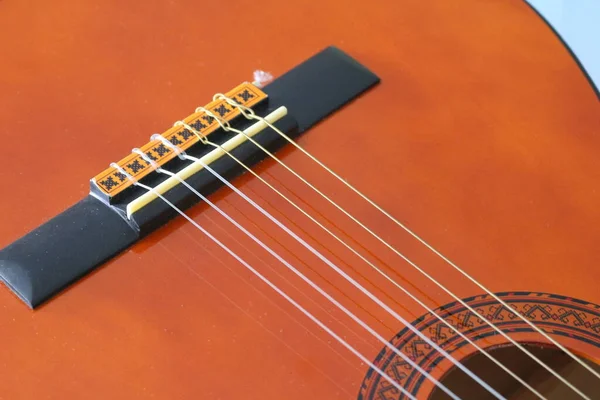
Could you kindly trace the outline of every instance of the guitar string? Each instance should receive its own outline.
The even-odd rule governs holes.
[[[267,170],[260,172],[271,182],[271,186],[278,186],[282,189],[279,191],[286,191],[290,194],[286,200],[291,205],[294,201],[290,202],[293,195],[297,204],[301,204],[305,207],[304,211],[310,214],[306,209],[313,213],[315,219],[320,219],[324,224],[327,223],[340,232],[339,235],[344,237],[355,246],[359,248],[372,259],[376,260],[377,264],[384,266],[388,272],[394,275],[412,289],[413,293],[417,293],[430,302],[437,303],[426,291],[422,290],[416,285],[405,278],[374,252],[348,234],[346,231],[312,205],[305,200],[305,198],[301,197],[296,193],[285,183]],[[253,191],[251,187],[248,187],[248,191],[261,200],[275,208],[271,204],[266,198]],[[419,315],[414,316],[416,319]]]
[[[415,315],[396,298],[372,281],[372,279],[356,268],[342,257],[331,249],[325,246],[313,235],[293,220],[281,210],[249,187],[245,187],[248,196],[260,202],[263,202],[271,208],[273,213],[278,214],[280,221],[285,220],[284,224],[299,231],[299,235],[307,238],[321,247],[321,251],[327,254],[353,273],[366,282],[366,285],[371,286],[373,290],[377,291],[396,306],[402,308],[415,319],[419,316]],[[352,299],[347,293],[340,289],[324,277],[315,269],[311,267],[297,256],[293,255],[301,263],[335,288],[343,296],[350,300],[359,308],[367,313],[376,320],[394,336],[397,331],[386,323],[378,319],[370,312],[364,309],[357,301]],[[287,250],[287,248],[283,245],[272,235],[251,220],[247,220],[251,224],[262,232],[262,233],[282,246]]]
[[[234,219],[209,200],[186,182],[175,174],[160,167],[155,161],[148,157],[145,153],[138,149],[134,149],[133,152],[138,154],[158,172],[163,173],[176,179],[227,220],[262,248],[266,251],[307,284],[333,304],[345,314],[375,337],[383,344],[403,359],[455,400],[460,398],[434,378],[406,355],[397,349],[382,336],[319,286],[301,272],[276,252],[241,225]],[[174,144],[168,144],[171,148],[184,158],[190,158]],[[271,215],[258,206],[257,209],[273,222],[278,223]],[[445,352],[429,339],[429,344],[445,353]],[[342,271],[346,279],[360,286]],[[243,193],[238,192],[246,201],[250,200]],[[203,166],[210,172],[211,168],[204,164]],[[364,294],[371,293],[362,288]],[[221,176],[213,171],[217,178]],[[499,399],[505,399],[498,393]],[[166,138],[164,144],[170,143]],[[404,323],[408,328],[411,324]],[[280,222],[277,226],[283,226]],[[467,369],[464,373],[470,373]],[[318,255],[316,251],[312,254]],[[492,393],[496,392],[490,388]],[[295,237],[296,241],[300,238]]]
[[[504,301],[484,286],[426,242],[367,197],[309,153],[275,126],[261,117],[256,115],[254,111],[221,94],[216,94],[213,98],[224,99],[231,105],[237,107],[246,118],[261,121],[274,130],[280,135],[329,172],[341,182],[354,191],[425,246],[497,301],[508,310],[512,312],[545,338],[566,354],[593,374],[600,378],[600,374],[551,337],[521,314],[515,311]],[[443,290],[485,322],[514,345],[576,393],[585,399],[590,399],[573,385],[500,329],[481,315],[442,284],[392,246],[355,217],[279,159],[248,135],[241,131],[228,127],[232,131],[242,134],[251,142],[318,194],[376,239]]]
[[[227,150],[221,146],[201,136],[199,132],[184,122],[183,126],[199,137],[204,144],[212,146],[219,149],[225,153],[260,181],[285,200],[309,219],[369,266],[389,282],[408,296],[433,316],[457,334],[471,345],[478,351],[530,391],[540,399],[544,399],[543,395],[485,350],[478,345],[464,334],[458,329],[428,306],[415,295],[408,290],[393,279],[380,268],[351,246],[329,229],[286,196]],[[212,174],[239,194],[238,189],[234,187],[201,160],[190,156],[183,155],[190,160],[199,163]],[[222,129],[235,131],[226,125],[222,125]],[[209,116],[220,119],[208,110]]]
[[[315,268],[311,267],[309,263],[303,260],[293,251],[288,248],[277,239],[274,235],[270,234],[258,224],[253,221],[246,215],[228,201],[226,199],[222,200],[237,211],[241,218],[245,219],[252,227],[271,240],[281,247],[284,251],[288,252],[290,256],[305,268],[309,270],[338,292],[345,298],[370,317],[375,320],[392,335],[397,333],[396,330],[376,317],[373,313],[361,305],[358,301],[354,299],[338,287]],[[237,242],[241,247],[246,248],[241,242],[237,241]],[[368,281],[364,276],[360,275],[362,277]],[[335,258],[335,254],[331,253]],[[259,261],[264,262],[264,259]],[[400,305],[397,301],[396,304]]]
[[[238,278],[242,282],[263,298],[307,333],[325,346],[329,347],[330,351],[337,355],[342,361],[355,370],[360,371],[360,368],[353,363],[348,357],[342,354],[333,347],[332,343],[317,335],[303,323],[296,318],[292,313],[284,309],[281,304],[272,299],[262,290],[256,285],[229,266],[221,259],[216,256],[213,251],[209,250],[207,246],[198,241],[192,234],[182,230],[181,232],[195,244],[212,257],[223,267]],[[241,310],[271,334],[276,336],[271,330],[261,323],[259,319],[254,316],[218,289],[186,262],[175,256],[172,251],[168,251],[177,260],[186,266],[188,270],[199,277],[206,283],[220,292],[229,301],[237,308]],[[216,221],[212,220],[211,222],[215,229],[219,229],[220,225],[218,225]],[[293,348],[280,337],[277,338],[287,347]],[[342,326],[348,329],[340,320],[336,321]],[[297,288],[290,284],[294,290],[299,291]],[[270,272],[276,272],[271,268],[269,268]],[[310,301],[310,297],[306,296],[304,297]],[[259,262],[265,263],[264,259]],[[318,306],[317,302],[312,303]],[[207,225],[202,225],[207,229]],[[213,230],[213,235],[218,236],[216,235]],[[323,311],[327,314],[327,310]],[[299,356],[304,357],[297,353]]]
[[[370,351],[378,350],[375,346],[345,323],[324,307],[321,303],[302,291],[295,285],[280,273],[265,260],[257,255],[237,239],[231,235],[212,218],[207,218],[215,228],[225,233],[228,238],[232,240],[243,249],[261,265],[265,265],[268,269],[270,274],[272,273],[289,285],[293,291],[303,296],[302,299],[308,301],[327,315],[336,323],[355,338],[363,343],[365,347],[369,347]],[[271,302],[283,313],[293,321],[306,330],[312,336],[326,345],[330,347],[333,352],[354,368],[358,368],[347,358],[334,349],[330,343],[327,343],[294,317],[292,314],[285,310],[277,303],[272,300],[262,291],[229,266],[219,260],[220,263],[228,270],[251,287],[264,298]],[[183,231],[184,234],[209,253],[212,253],[193,236],[189,232]],[[350,336],[345,334],[344,337]]]
[[[124,175],[132,184],[152,193],[163,201],[176,212],[183,217],[195,227],[210,239],[218,246],[246,268],[263,282],[331,336],[343,346],[363,362],[369,366],[392,385],[412,400],[417,400],[413,395],[400,385],[392,378],[368,359],[320,320],[292,298],[285,292],[273,283],[267,278],[219,240],[161,194],[153,188],[141,183],[134,178],[116,163],[111,163],[111,166]]]
[[[310,296],[305,294],[292,282],[273,267],[261,257],[253,252],[239,240],[232,235],[228,230],[222,227],[214,221],[214,219],[204,213],[203,216],[205,218],[231,240],[254,257],[261,265],[266,265],[269,270],[278,277],[293,288],[297,292],[303,294],[306,299],[324,312],[329,314],[331,318],[358,339],[362,341],[367,346],[371,347],[371,349],[375,350],[375,346],[367,341],[364,337],[360,335],[354,330],[334,315],[327,311],[322,304]],[[303,264],[309,269],[318,275],[318,272],[312,270],[310,266]],[[242,213],[234,205],[228,204],[239,212]],[[233,271],[227,267],[232,273],[236,273]],[[289,317],[294,319],[290,314]]]
[[[251,319],[271,336],[317,371],[338,388],[349,396],[351,395],[341,384],[328,375],[311,361],[283,339],[276,334],[257,318],[238,304],[230,297],[218,288],[194,269],[189,263],[183,261],[165,245],[160,240],[158,244],[177,261],[181,264],[198,279],[210,287],[218,293],[237,309]],[[184,231],[182,232],[197,244],[210,256],[243,281],[259,294],[263,296],[289,318],[318,340],[330,347],[331,351],[337,354],[353,369],[360,371],[360,369],[332,348],[331,344],[327,344],[322,338],[319,338],[313,333],[303,324],[269,298],[261,291],[227,266],[221,259],[217,257],[205,246],[196,242],[191,235]]]
[[[473,283],[509,310],[509,305],[462,269],[414,232],[367,196],[344,179],[283,132],[271,123],[263,118],[255,114],[253,110],[240,104],[233,99],[219,93],[213,96],[213,98],[220,98],[225,100],[229,104],[239,109],[243,116],[247,118],[262,121],[305,155],[372,206],[414,238]],[[535,325],[525,317],[519,313],[515,313],[528,325],[561,350],[599,379],[600,379],[600,372],[595,371],[591,366],[586,363],[557,341]],[[377,236],[368,229],[364,227],[372,236]],[[362,227],[364,225],[353,218],[351,218]],[[321,196],[325,196],[314,188]],[[340,209],[344,213],[346,212]]]
[[[202,111],[206,111],[208,110],[204,110]],[[267,125],[271,125],[269,124],[267,123]],[[217,119],[218,119],[218,118],[217,117]],[[266,122],[266,121],[265,120],[265,122]],[[197,133],[196,132],[196,134],[197,134]],[[250,139],[250,138],[249,137],[249,139]],[[253,142],[254,142],[254,141],[253,140]],[[256,143],[255,142],[255,144],[256,144]],[[264,150],[264,149],[263,148],[263,150]],[[271,156],[272,156],[272,155],[271,154]]]
[[[347,281],[378,305],[449,360],[466,374],[476,381],[498,399],[504,398],[484,381],[449,354],[424,334],[418,330],[397,313],[318,251],[243,193],[199,159],[187,155],[178,147],[159,134],[152,137],[160,140],[183,158],[200,163],[204,168],[229,187],[248,202],[262,214],[293,238],[299,243],[340,275]],[[221,214],[275,257],[279,259],[284,265],[330,301],[338,306],[339,302],[331,297],[317,285],[276,254],[272,252],[246,230],[225,214]],[[174,174],[161,168],[139,149],[133,149],[136,153],[143,157],[147,163],[151,163],[158,172],[163,172],[174,177],[187,187],[209,205],[219,211],[212,203],[183,180]],[[405,356],[370,327],[356,317],[346,309],[341,309],[349,316],[381,341],[385,345],[397,354],[402,356],[406,360]],[[183,121],[177,121],[175,125],[183,125],[192,132],[196,131]],[[215,117],[210,111],[202,109],[208,116]],[[198,138],[204,139],[197,131]],[[440,384],[441,389],[444,386]]]
[[[329,234],[364,261],[387,280],[402,291],[427,310],[438,319],[448,325],[443,318],[434,312],[415,296],[396,282],[371,262],[317,221],[289,199],[246,166],[228,151],[217,144],[213,143],[202,137],[201,139],[207,144],[221,148],[222,151],[226,153],[247,170],[281,196]],[[481,348],[469,340],[469,343],[481,351],[489,359],[536,395],[541,398],[541,394],[520,378],[501,363],[486,352],[482,351]],[[195,111],[201,111],[206,112],[220,123],[223,129],[232,131],[241,134],[242,132],[230,127],[230,125],[209,111],[200,107]],[[486,320],[477,312],[463,302],[458,297],[453,296],[458,300],[476,315],[495,329],[498,330],[495,326]],[[572,387],[566,380],[562,379],[566,385],[568,385],[583,398],[588,399],[585,395],[576,388]],[[527,353],[546,369],[553,372],[549,367],[530,353]],[[194,132],[194,128],[186,124],[185,128],[199,136],[199,132]],[[406,258],[404,259],[415,267],[420,268],[410,260]],[[457,332],[457,329],[450,328]],[[559,380],[562,377],[558,376]],[[459,333],[463,337],[465,336]]]

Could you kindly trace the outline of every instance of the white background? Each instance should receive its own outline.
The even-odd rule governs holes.
[[[596,87],[600,87],[600,0],[528,0],[550,23],[560,34],[571,48],[595,83]]]

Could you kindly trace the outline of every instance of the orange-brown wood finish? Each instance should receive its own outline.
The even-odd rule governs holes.
[[[380,76],[382,84],[302,136],[298,142],[401,220],[492,291],[530,291],[562,294],[600,305],[598,242],[600,238],[600,108],[594,91],[561,42],[523,1],[381,1],[372,3],[328,0],[313,2],[257,1],[197,2],[187,0],[131,2],[1,0],[0,9],[0,129],[2,141],[0,248],[5,246],[87,194],[89,178],[183,116],[262,69],[278,76],[330,43],[341,47]],[[0,292],[0,399],[338,399],[355,398],[368,368],[182,219],[176,219],[32,313],[4,287]],[[240,221],[388,339],[405,327],[364,297],[228,189],[213,196],[215,203]],[[197,205],[188,213],[373,360],[384,346],[325,301],[205,205]],[[482,292],[290,146],[278,153],[285,162],[340,201],[342,205],[464,299]],[[309,203],[317,216],[363,245],[371,258],[434,309],[452,299],[270,160],[259,165],[258,173],[297,201]],[[414,320],[426,312],[255,179],[246,175],[234,184],[295,229],[408,320]],[[600,349],[560,337],[573,351],[598,361]],[[542,342],[537,336],[516,338]]]

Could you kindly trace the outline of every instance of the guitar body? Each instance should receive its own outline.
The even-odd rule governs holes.
[[[202,3],[190,1],[137,3],[136,2],[0,1],[0,114],[3,152],[0,247],[7,245],[89,193],[88,179],[171,123],[262,69],[278,76],[329,44],[339,46],[380,76],[382,83],[300,137],[297,142],[395,217],[468,274],[577,355],[591,361],[600,361],[600,261],[596,247],[600,236],[600,109],[597,94],[567,49],[533,10],[523,2],[388,1],[375,5],[330,0],[292,5],[282,1]],[[0,289],[0,326],[3,344],[0,354],[0,399],[292,399],[398,399],[402,394],[181,217],[142,240],[33,312],[5,288]],[[215,203],[439,380],[454,367],[385,311],[274,225],[233,191],[223,188],[210,197]],[[276,155],[469,305],[479,310],[517,341],[546,345],[548,341],[488,296],[484,291],[293,147],[288,145]],[[490,349],[510,343],[464,309],[462,305],[274,161],[267,159],[254,170],[341,236],[432,309],[439,311],[482,347]],[[201,203],[186,212],[377,365],[420,398],[427,398],[435,386],[317,293],[208,206]],[[476,352],[430,314],[251,175],[246,174],[232,182],[400,314],[423,332],[461,361]]]

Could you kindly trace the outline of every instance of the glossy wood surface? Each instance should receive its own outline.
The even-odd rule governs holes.
[[[522,1],[391,1],[370,2],[324,0],[316,2],[254,1],[198,2],[188,0],[135,2],[1,0],[0,5],[0,135],[2,142],[0,248],[5,246],[86,195],[89,178],[213,96],[251,78],[255,68],[281,74],[327,45],[338,45],[380,76],[382,84],[302,136],[300,143],[493,291],[527,290],[562,294],[599,304],[600,174],[600,109],[597,96],[565,48],[538,16]],[[0,289],[0,399],[307,399],[353,399],[368,368],[187,223],[180,218],[138,244],[33,313],[4,288]],[[369,301],[228,189],[213,195],[215,203],[243,223],[388,339],[404,326]],[[382,346],[207,207],[198,204],[189,214],[373,360]],[[375,210],[335,182],[299,152],[288,148],[278,154],[284,161],[340,201],[342,205],[463,298],[482,293]],[[365,246],[372,258],[432,308],[453,300],[270,160],[257,167],[261,175],[311,207],[334,226]],[[298,232],[305,231],[316,246],[410,321],[426,313],[256,180],[246,176],[234,183]],[[569,341],[571,348],[599,360],[600,355]]]

